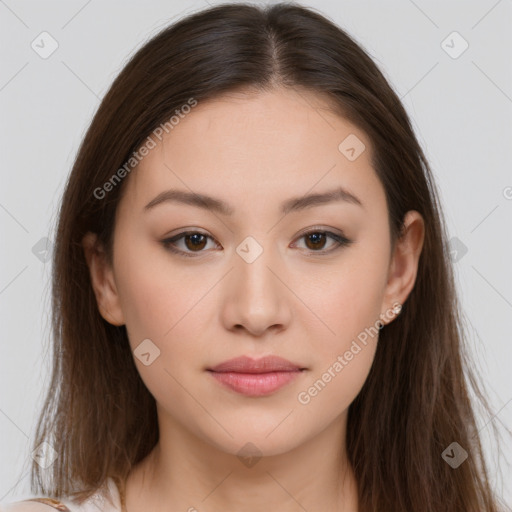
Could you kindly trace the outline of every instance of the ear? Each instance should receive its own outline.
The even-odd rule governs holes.
[[[89,268],[92,285],[96,298],[100,314],[105,320],[113,325],[119,326],[125,324],[124,318],[121,307],[112,269],[107,260],[105,252],[98,242],[96,233],[89,232],[82,238],[82,245],[84,250],[84,254]]]
[[[404,224],[402,234],[397,240],[390,264],[388,273],[388,277],[383,304],[383,312],[381,318],[384,324],[390,323],[393,319],[394,314],[392,312],[393,305],[397,303],[403,305],[412,290],[414,286],[417,274],[419,258],[423,247],[424,237],[424,222],[420,213],[411,209],[404,217]]]

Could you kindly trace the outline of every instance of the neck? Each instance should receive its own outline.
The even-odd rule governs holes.
[[[246,512],[254,512],[264,510],[279,510],[283,512],[295,512],[299,510],[322,510],[336,512],[357,512],[357,489],[354,475],[346,456],[345,446],[346,414],[339,417],[326,429],[302,444],[281,454],[251,458],[225,452],[199,438],[168,417],[159,414],[160,439],[154,449],[129,475],[126,484],[126,511],[131,512],[151,510],[156,512],[174,510],[197,512],[220,510],[234,510]]]

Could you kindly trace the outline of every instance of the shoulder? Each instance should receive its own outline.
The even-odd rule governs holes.
[[[121,511],[120,495],[117,487],[112,479],[108,479],[107,486],[113,501],[110,501],[107,497],[104,490],[99,490],[79,505],[76,502],[64,499],[58,500],[48,497],[32,497],[10,503],[0,503],[0,512],[53,512],[57,511],[64,512],[117,512]]]
[[[4,503],[0,504],[0,512],[51,512],[57,510],[63,512],[75,512],[63,503],[59,501],[48,498],[31,498],[10,503]]]

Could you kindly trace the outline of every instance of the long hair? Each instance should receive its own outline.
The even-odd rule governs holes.
[[[67,182],[60,207],[53,260],[52,303],[52,379],[39,418],[33,447],[47,440],[59,456],[47,470],[32,462],[31,491],[59,497],[70,496],[82,502],[110,477],[123,483],[132,467],[147,456],[159,439],[155,400],[144,385],[134,363],[125,328],[106,323],[99,312],[81,242],[88,230],[97,234],[111,262],[115,212],[128,176],[109,187],[108,194],[99,194],[151,134],[192,99],[200,103],[233,90],[273,91],[277,86],[315,92],[328,101],[334,111],[365,131],[373,146],[373,166],[385,190],[392,244],[400,237],[405,212],[416,209],[425,219],[425,235],[416,281],[400,316],[382,329],[373,364],[365,384],[349,408],[346,447],[357,481],[361,512],[497,511],[477,430],[474,405],[468,396],[473,383],[476,395],[486,404],[466,359],[463,321],[456,293],[443,216],[431,171],[401,102],[371,58],[347,33],[316,11],[292,4],[283,3],[267,7],[248,4],[225,4],[194,13],[165,28],[139,49],[122,69],[102,101],[83,140]],[[470,455],[456,470],[441,455],[455,441]]]

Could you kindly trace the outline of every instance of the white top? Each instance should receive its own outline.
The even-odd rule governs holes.
[[[9,503],[0,503],[0,512],[49,512],[57,510],[63,512],[122,512],[119,491],[114,481],[109,477],[106,485],[111,494],[114,507],[108,499],[108,495],[104,488],[98,490],[84,502],[80,505],[73,501],[63,498],[56,500],[46,497],[34,497]]]

